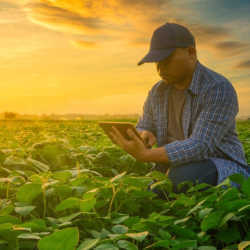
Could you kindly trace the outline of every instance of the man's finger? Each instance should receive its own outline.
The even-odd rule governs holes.
[[[109,131],[109,135],[114,143],[117,144],[118,144],[116,138],[113,133],[114,132]]]
[[[141,141],[138,137],[133,130],[129,129],[128,128],[127,132],[130,137],[139,143],[140,142],[141,144]]]
[[[157,141],[153,138],[149,138],[149,143],[152,147],[155,143]]]
[[[126,140],[122,135],[117,128],[112,126],[112,130],[115,135],[120,142],[125,143],[126,143]]]
[[[113,142],[120,147],[123,148],[123,144],[121,142],[120,138],[118,138],[116,134],[113,134],[115,133],[110,131],[109,133],[111,136]]]

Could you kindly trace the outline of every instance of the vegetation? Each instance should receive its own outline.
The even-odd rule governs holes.
[[[188,192],[177,194],[171,192],[172,184],[166,176],[156,171],[152,171],[153,163],[145,163],[139,162],[113,144],[98,126],[96,121],[1,121],[0,129],[0,250],[26,250],[30,249],[49,250],[126,249],[130,250],[139,249],[189,249],[208,250],[221,249],[225,250],[236,249],[250,249],[250,180],[240,175],[232,175],[215,188],[206,184],[190,185]],[[237,129],[247,155],[247,160],[250,165],[250,120],[237,123]],[[165,192],[165,200],[158,198],[156,194],[147,189],[152,180],[157,181],[150,187],[160,189]],[[240,185],[239,189],[231,186],[232,180]]]

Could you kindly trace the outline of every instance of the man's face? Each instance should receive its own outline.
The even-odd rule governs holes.
[[[165,59],[161,61],[156,63],[157,70],[161,78],[168,84],[176,86],[181,86],[190,74],[190,64],[192,61],[193,57],[192,52],[190,55],[190,52],[188,48],[178,48],[173,51],[171,55]]]

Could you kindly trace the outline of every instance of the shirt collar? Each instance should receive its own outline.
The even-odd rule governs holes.
[[[194,73],[193,74],[192,80],[190,86],[189,84],[188,91],[190,91],[192,94],[197,95],[198,95],[199,92],[200,80],[202,73],[202,67],[201,63],[197,60]]]

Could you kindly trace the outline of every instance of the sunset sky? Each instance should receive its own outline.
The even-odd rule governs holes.
[[[113,114],[141,113],[143,104],[149,90],[160,79],[153,63],[147,63],[137,67],[138,61],[148,52],[150,40],[153,32],[157,27],[167,22],[174,22],[187,26],[195,36],[199,61],[206,66],[223,75],[231,81],[237,92],[240,106],[239,116],[250,115],[250,0],[105,0],[0,0],[0,112],[11,111],[24,114],[63,113],[102,114],[106,113]]]

